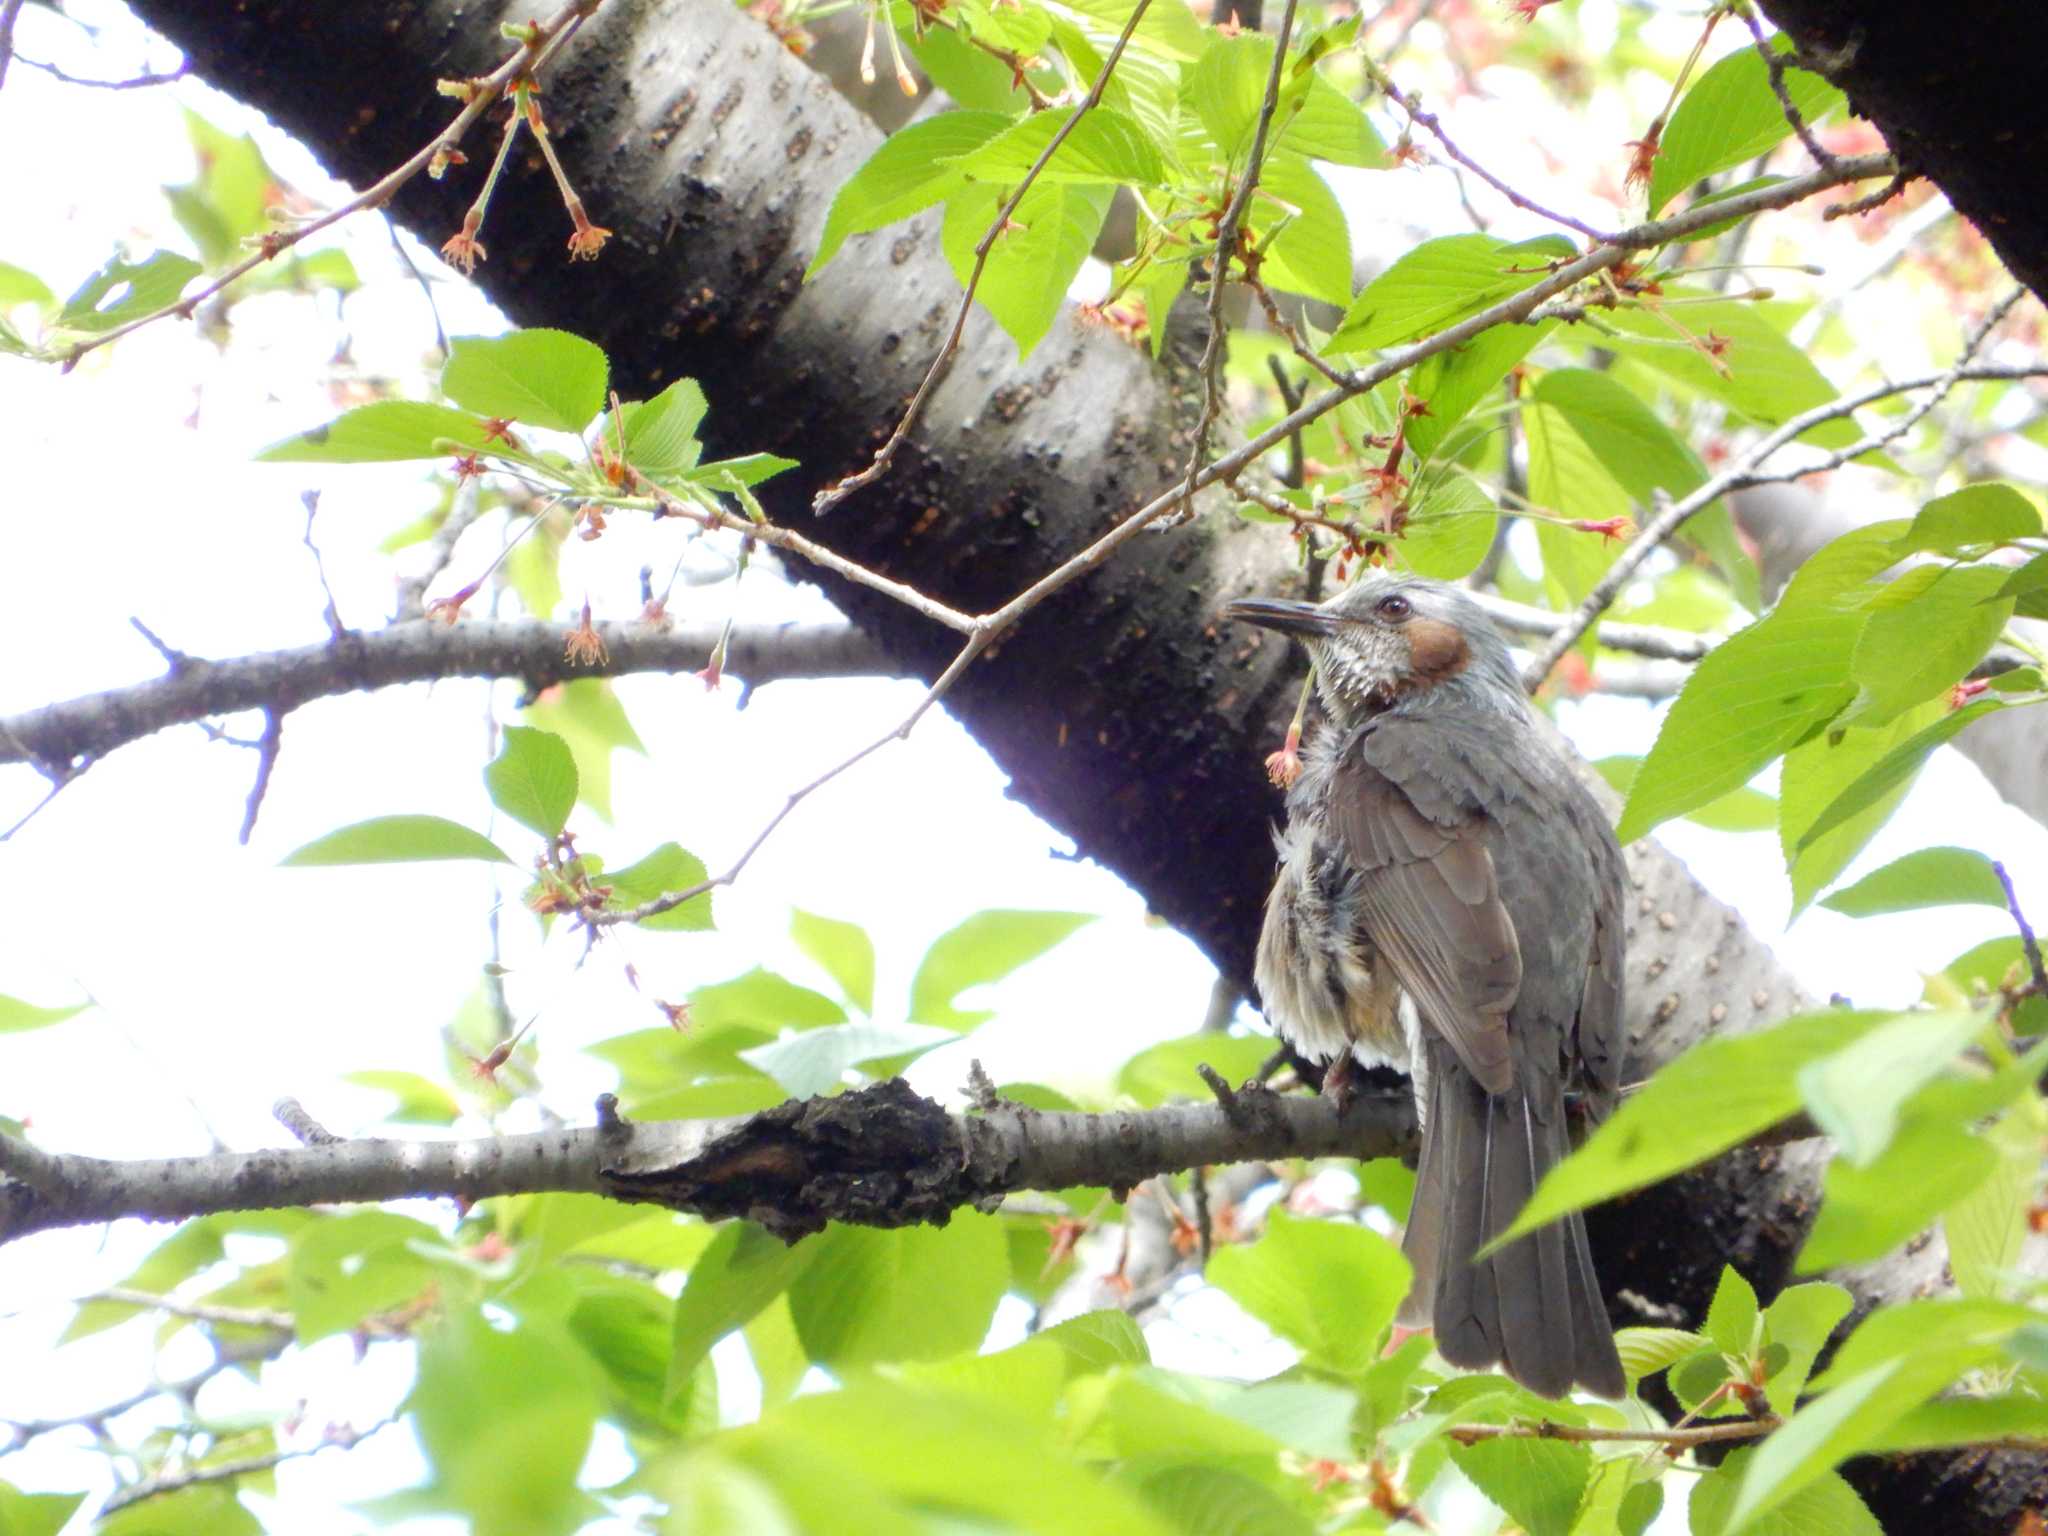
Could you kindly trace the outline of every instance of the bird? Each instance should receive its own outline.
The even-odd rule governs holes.
[[[1402,1245],[1416,1276],[1397,1320],[1410,1330],[1432,1327],[1440,1356],[1462,1369],[1499,1369],[1536,1393],[1558,1399],[1575,1387],[1615,1399],[1626,1384],[1581,1218],[1576,1212],[1479,1259],[1476,1252],[1511,1222],[1545,1173],[1569,1152],[1568,1097],[1595,1119],[1614,1102],[1623,1051],[1625,865],[1608,820],[1556,745],[1537,728],[1507,646],[1481,606],[1458,587],[1372,567],[1323,603],[1251,598],[1226,605],[1223,616],[1294,637],[1309,652],[1321,715],[1287,795],[1287,824],[1276,835],[1279,869],[1267,903],[1253,974],[1269,1022],[1305,1058],[1330,1062],[1325,1087],[1342,1097],[1357,1064],[1393,1066],[1412,1074],[1422,1126],[1415,1194]]]

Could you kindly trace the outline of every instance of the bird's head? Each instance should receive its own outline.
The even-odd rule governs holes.
[[[1506,645],[1485,612],[1464,591],[1431,579],[1372,569],[1338,595],[1320,604],[1249,598],[1226,605],[1222,615],[1295,636],[1315,662],[1317,689],[1327,711],[1341,725],[1350,725],[1401,705],[1432,708],[1453,698],[1481,707],[1518,713],[1524,709],[1522,689]]]

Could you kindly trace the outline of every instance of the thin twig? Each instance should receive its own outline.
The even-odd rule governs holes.
[[[239,830],[238,841],[243,847],[249,843],[275,767],[281,745],[281,732],[284,714],[273,706],[264,709],[264,729],[255,747],[258,754],[258,764],[251,790],[246,803],[244,819]]]
[[[197,1322],[226,1326],[275,1330],[292,1333],[296,1326],[294,1314],[284,1310],[225,1306],[196,1302],[187,1302],[141,1289],[116,1286],[80,1298],[81,1304],[110,1303],[158,1311]]]
[[[145,1500],[198,1485],[233,1481],[240,1477],[271,1470],[285,1462],[310,1456],[329,1449],[349,1449],[398,1421],[396,1417],[382,1419],[360,1431],[344,1426],[330,1427],[317,1444],[188,1468],[181,1472],[163,1474],[115,1491],[100,1511],[102,1517]]]
[[[916,424],[956,351],[992,246],[1008,228],[1022,199],[1083,117],[1100,103],[1108,82],[1152,0],[1138,0],[1086,96],[1053,135],[975,246],[975,260],[950,330],[903,415],[868,467],[821,490],[813,500],[812,513],[821,517],[885,474]]]
[[[1770,85],[1791,128],[1818,165],[1825,167],[1832,164],[1835,157],[1821,145],[1790,96],[1784,77],[1786,67],[1792,60],[1790,55],[1771,46],[1753,9],[1746,4],[1735,8],[1751,34],[1756,50],[1766,66]]]
[[[1969,361],[1994,327],[2026,291],[2017,287],[1996,305],[1968,339],[1956,363],[1942,374],[1904,385],[1887,384],[1819,406],[1788,419],[1718,473],[1684,496],[1661,509],[1623,550],[1580,605],[1525,668],[1522,680],[1532,691],[1615,598],[1640,567],[1690,518],[1730,491],[1813,471],[1813,466],[1782,476],[1760,476],[1761,465],[1777,450],[1819,424],[1849,415],[1874,400],[1917,388],[1931,389],[1929,396],[1885,430],[1830,457],[1828,468],[1885,445],[1906,433],[1970,372]]]
[[[149,73],[121,80],[102,80],[74,76],[52,64],[16,54],[15,58],[20,63],[48,74],[61,83],[74,86],[119,91],[144,88],[177,82],[187,77],[192,70],[189,61],[180,64],[176,69],[161,73]]]
[[[317,574],[325,599],[324,616],[331,637],[339,642],[348,633],[339,616],[336,601],[325,571],[322,553],[312,537],[313,526],[319,505],[320,493],[317,489],[301,492],[301,500],[306,512],[306,523],[301,541],[313,556]]]
[[[1556,1423],[1547,1421],[1501,1425],[1474,1425],[1452,1426],[1443,1431],[1451,1439],[1467,1445],[1490,1439],[1552,1439],[1584,1443],[1630,1442],[1655,1444],[1671,1449],[1682,1449],[1701,1444],[1758,1439],[1781,1427],[1777,1419],[1766,1420],[1723,1421],[1683,1428],[1657,1429],[1621,1429]]]
[[[158,1397],[166,1395],[189,1402],[201,1388],[223,1372],[242,1365],[275,1358],[295,1337],[289,1327],[280,1331],[265,1330],[255,1337],[231,1339],[218,1344],[215,1359],[199,1370],[174,1382],[154,1382],[120,1399],[78,1414],[29,1420],[4,1421],[10,1433],[9,1443],[0,1447],[0,1454],[11,1454],[41,1435],[68,1428],[101,1429],[106,1423]]]
[[[558,43],[600,0],[572,0],[547,20],[534,25],[540,42],[523,44],[491,74],[471,83],[471,95],[447,127],[407,160],[353,198],[295,228],[266,232],[253,254],[233,265],[196,292],[127,322],[74,343],[62,353],[62,367],[69,372],[85,354],[170,315],[190,316],[198,306],[224,291],[243,276],[315,234],[366,208],[384,206],[403,185],[428,167],[438,152],[453,148],[512,82],[542,67]],[[6,27],[19,0],[0,0],[0,28]]]
[[[2044,969],[2043,955],[2035,933],[2021,909],[2013,883],[2003,862],[1994,861],[1992,867],[2005,894],[2008,911],[2018,931],[2036,995],[2048,996],[2048,969]]]
[[[1209,434],[1222,409],[1222,369],[1226,353],[1227,327],[1223,313],[1231,261],[1237,253],[1239,227],[1261,174],[1271,122],[1275,112],[1298,0],[1286,0],[1265,88],[1242,176],[1216,227],[1216,245],[1211,267],[1207,309],[1208,334],[1197,372],[1203,387],[1203,402],[1191,444],[1177,518],[1192,516],[1197,477],[1207,452]]]
[[[1405,113],[1412,123],[1421,126],[1433,136],[1452,160],[1475,175],[1517,207],[1577,232],[1597,244],[1613,243],[1617,236],[1533,200],[1471,158],[1453,142],[1435,114],[1424,111],[1381,70],[1368,61],[1368,68],[1379,88]]]
[[[0,0],[0,85],[4,85],[8,65],[14,55],[14,31],[23,0]]]
[[[297,1099],[286,1095],[275,1102],[272,1109],[273,1117],[301,1143],[310,1146],[335,1144],[345,1139],[329,1130],[311,1115]]]

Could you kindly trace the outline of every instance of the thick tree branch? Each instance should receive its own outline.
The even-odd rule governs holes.
[[[594,664],[570,663],[564,650],[572,625],[536,621],[466,620],[454,626],[420,620],[300,648],[215,661],[188,657],[165,677],[0,718],[0,763],[29,762],[56,776],[157,730],[245,710],[264,709],[280,716],[316,698],[454,676],[520,678],[536,690],[567,679],[646,672],[685,673],[701,669],[719,636],[720,624],[661,626],[639,623],[598,625],[607,656]],[[846,623],[735,629],[729,642],[726,669],[752,684],[782,679],[901,674],[879,644]]]
[[[464,1141],[358,1139],[241,1153],[115,1161],[38,1149],[16,1138],[0,1137],[0,1242],[48,1229],[137,1217],[172,1220],[223,1211],[442,1196],[465,1200],[539,1191],[596,1193],[719,1217],[747,1215],[792,1241],[834,1219],[888,1227],[943,1220],[959,1206],[989,1204],[1012,1192],[1086,1185],[1127,1189],[1156,1175],[1208,1164],[1329,1155],[1372,1157],[1404,1151],[1416,1134],[1412,1100],[1405,1090],[1359,1097],[1341,1114],[1325,1099],[1246,1087],[1229,1101],[1097,1114],[1046,1112],[1005,1103],[984,1112],[954,1116],[895,1080],[833,1098],[793,1101],[753,1116],[727,1121],[627,1122],[610,1113],[597,1126]]]

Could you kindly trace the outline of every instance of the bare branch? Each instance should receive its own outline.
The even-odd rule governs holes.
[[[648,672],[693,672],[703,667],[722,626],[706,623],[668,628],[645,624],[601,625],[608,658],[594,665],[574,665],[564,659],[570,625],[527,620],[475,620],[450,626],[421,620],[302,648],[221,660],[190,658],[172,675],[0,718],[0,763],[28,762],[48,772],[69,770],[156,731],[242,710],[268,709],[281,716],[314,699],[407,683],[457,677],[518,677],[537,690],[564,679]],[[754,683],[779,679],[901,674],[901,667],[851,625],[827,624],[736,629],[729,644],[727,670]]]
[[[359,1431],[342,1425],[330,1428],[317,1443],[302,1447],[276,1450],[258,1455],[196,1466],[178,1472],[162,1474],[117,1490],[99,1511],[102,1517],[151,1498],[203,1484],[229,1482],[248,1475],[269,1471],[288,1461],[306,1457],[331,1449],[348,1449],[399,1421],[394,1417],[381,1420]]]
[[[157,1160],[114,1161],[34,1149],[34,1183],[0,1177],[0,1242],[48,1229],[134,1217],[171,1220],[223,1211],[443,1196],[468,1200],[545,1190],[596,1193],[715,1216],[748,1215],[791,1240],[833,1219],[887,1226],[938,1219],[961,1205],[990,1205],[1011,1192],[1085,1185],[1133,1187],[1147,1178],[1200,1165],[1327,1155],[1370,1157],[1400,1152],[1414,1137],[1413,1104],[1407,1090],[1358,1097],[1341,1115],[1327,1099],[1279,1096],[1255,1085],[1235,1090],[1233,1113],[1209,1102],[1100,1114],[1044,1112],[1006,1103],[967,1116],[952,1115],[893,1080],[828,1099],[794,1101],[739,1120],[628,1123],[463,1141],[361,1140]],[[15,1140],[0,1141],[0,1172],[23,1174]]]
[[[1791,56],[1771,46],[1753,9],[1744,5],[1736,10],[1751,34],[1755,48],[1765,64],[1770,85],[1790,126],[1817,165],[1824,167],[1833,164],[1834,156],[1822,146],[1789,94],[1784,77]]]

